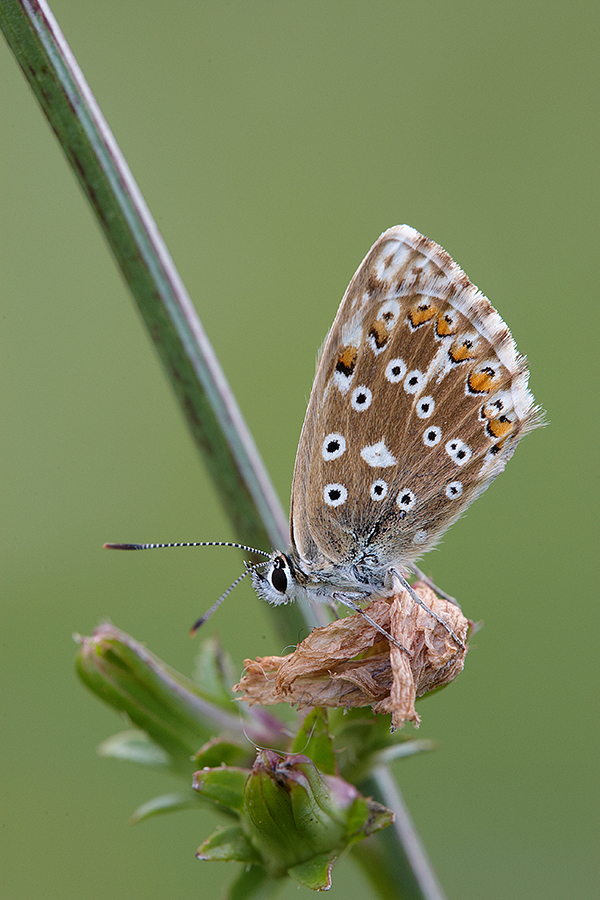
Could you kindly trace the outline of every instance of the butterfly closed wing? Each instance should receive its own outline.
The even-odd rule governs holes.
[[[272,603],[285,603],[302,596],[323,601],[345,597],[350,604],[384,588],[388,570],[408,567],[433,546],[445,531],[503,469],[520,439],[541,423],[541,414],[529,389],[526,359],[518,353],[509,329],[489,302],[441,247],[405,224],[387,230],[374,244],[349,284],[321,353],[298,448],[291,495],[291,545],[287,552],[275,552],[264,572],[252,569],[253,584],[260,596]]]

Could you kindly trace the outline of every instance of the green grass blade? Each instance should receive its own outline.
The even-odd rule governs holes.
[[[239,541],[262,549],[285,548],[289,540],[287,522],[263,463],[192,303],[154,221],[100,109],[49,8],[43,3],[2,0],[0,7],[0,25],[93,210],[147,328],[194,439]],[[295,605],[284,610],[272,609],[277,629],[286,643],[297,641],[299,632],[316,623],[313,611]]]

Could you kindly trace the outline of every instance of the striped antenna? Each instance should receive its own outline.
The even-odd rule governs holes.
[[[125,543],[106,543],[102,546],[106,549],[121,550],[143,550],[180,547],[200,547],[218,546],[229,547],[246,551],[270,558],[270,554],[262,550],[233,542],[221,541],[211,541],[209,542],[187,542],[165,543],[147,543],[143,544]]]
[[[266,565],[266,563],[253,564],[255,565],[246,564],[246,571],[240,575],[203,615],[196,621],[190,630],[190,635],[194,636],[197,631],[213,614],[223,601],[244,578],[258,567]]]
[[[270,558],[271,554],[259,549],[233,542],[221,541],[212,541],[208,542],[188,542],[135,544],[131,543],[107,543],[103,545],[105,549],[122,550],[143,550],[180,547],[207,547],[214,546],[235,548]],[[198,618],[190,630],[190,635],[193,636],[197,631],[212,615],[230,593],[248,574],[267,563],[245,564],[246,569],[199,619]]]

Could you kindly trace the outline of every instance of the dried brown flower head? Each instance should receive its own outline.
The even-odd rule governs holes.
[[[403,651],[386,640],[358,613],[337,620],[325,627],[317,628],[290,654],[284,657],[260,657],[255,660],[245,660],[246,673],[234,688],[247,703],[268,705],[286,701],[296,704],[299,708],[320,706],[345,708],[371,706],[374,713],[391,714],[393,729],[409,721],[418,726],[420,720],[414,705],[416,698],[435,688],[451,682],[463,668],[466,647],[461,647],[451,635],[448,628],[466,645],[469,623],[457,606],[439,597],[423,583],[418,582],[412,587],[428,609],[418,605],[396,580],[393,595],[373,600],[365,611],[408,652]]]

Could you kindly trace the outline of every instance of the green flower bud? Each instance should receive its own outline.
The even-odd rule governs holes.
[[[194,787],[239,814],[241,830],[220,838],[218,833],[204,842],[197,854],[203,859],[232,858],[249,861],[251,848],[263,869],[272,877],[279,878],[287,874],[313,889],[324,889],[330,885],[330,872],[333,862],[349,845],[390,824],[393,815],[388,809],[361,795],[355,787],[337,776],[323,774],[306,755],[298,754],[282,757],[273,751],[266,750],[259,753],[241,791],[242,770],[214,769],[196,773]]]

